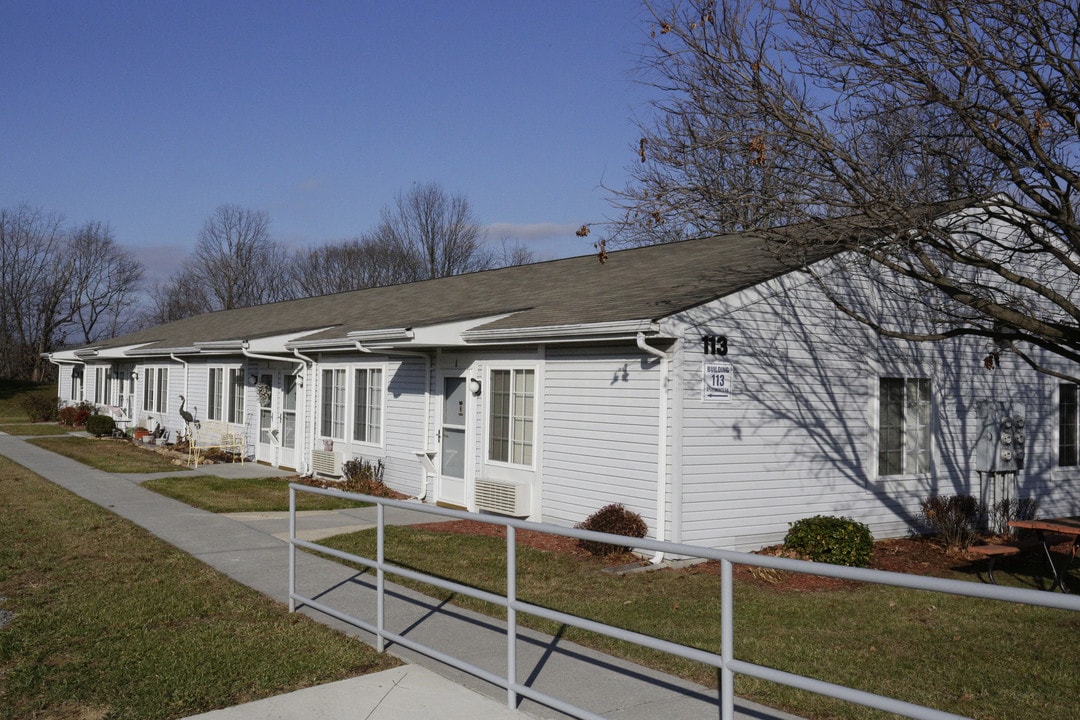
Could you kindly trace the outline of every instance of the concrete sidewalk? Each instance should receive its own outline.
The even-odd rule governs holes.
[[[137,484],[155,475],[118,475],[98,471],[15,438],[0,434],[0,453],[82,497],[107,508],[237,580],[284,604],[288,600],[288,513],[220,515],[202,511],[144,489]],[[397,644],[388,649],[410,665],[197,716],[204,720],[255,720],[277,718],[440,718],[480,720],[527,717],[566,718],[565,714],[524,699],[514,711],[506,706],[506,690]],[[521,630],[517,645],[519,682],[604,717],[623,720],[686,719],[719,716],[716,691],[584,648],[556,637]],[[507,644],[504,622],[472,613],[388,583],[386,626],[400,635],[499,675],[505,674]],[[297,553],[297,590],[303,595],[374,624],[375,618],[374,577],[305,553]],[[305,513],[298,518],[297,535],[311,540],[373,526],[375,508]],[[182,468],[161,475],[214,474],[229,477],[261,477],[286,474],[257,464],[204,466],[195,471]],[[745,720],[799,720],[794,716],[739,700],[736,716]],[[299,611],[373,645],[372,635],[308,607]],[[438,519],[418,511],[387,511],[387,521],[401,525]]]

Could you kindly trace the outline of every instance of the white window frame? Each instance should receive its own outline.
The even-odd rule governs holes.
[[[245,425],[246,400],[245,370],[241,367],[229,367],[227,388],[228,398],[227,408],[228,420],[231,424]]]
[[[934,421],[934,384],[931,378],[908,376],[903,373],[883,373],[874,379],[875,386],[874,395],[876,400],[873,416],[875,432],[875,442],[872,455],[876,476],[883,478],[918,477],[927,475],[932,471],[934,460],[933,425]],[[900,453],[900,472],[886,472],[882,466],[881,455],[883,451],[884,435],[882,428],[884,405],[881,389],[884,381],[902,381],[902,413],[899,430],[899,447],[891,450]],[[916,399],[916,405],[911,405],[909,388],[916,383],[920,383],[926,399]],[[925,457],[925,467],[917,467],[920,456]],[[925,410],[925,420],[920,423],[919,410]],[[916,438],[916,443],[912,445],[911,439]]]
[[[95,382],[94,401],[95,405],[104,406],[113,406],[117,405],[115,392],[117,383],[114,382],[113,373],[113,368],[99,365],[95,367]]]
[[[351,367],[350,377],[351,401],[350,406],[352,416],[350,425],[352,442],[382,447],[385,422],[385,384],[386,373],[384,365],[360,365]],[[360,402],[362,396],[365,401],[362,409]],[[365,385],[361,389],[361,381]]]
[[[167,414],[168,410],[169,366],[147,366],[142,369],[143,385],[143,411],[148,413]]]
[[[246,387],[244,383],[244,368],[238,364],[208,367],[207,380],[207,419],[227,422],[231,424],[245,425]]]
[[[76,402],[80,402],[84,400],[85,386],[84,388],[85,377],[85,373],[84,369],[78,368],[73,366],[71,369],[70,384],[70,399]]]
[[[348,421],[348,368],[344,366],[321,367],[320,376],[319,407],[319,429],[320,437],[329,439],[345,441],[346,437],[346,428]]]
[[[485,398],[485,457],[487,463],[507,467],[535,469],[537,457],[538,397],[539,369],[533,365],[512,364],[491,366],[487,370]],[[496,391],[496,374],[509,373],[508,407],[506,415],[495,413],[495,404],[498,398]],[[518,391],[517,379],[527,373],[531,376],[531,388],[527,396]],[[503,427],[507,434],[505,441],[505,454],[493,434]],[[531,405],[531,413],[521,412],[519,406],[525,397]],[[506,417],[505,423],[497,423],[498,417]]]

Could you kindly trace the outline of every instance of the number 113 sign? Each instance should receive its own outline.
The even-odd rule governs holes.
[[[703,364],[703,401],[731,401],[734,380],[733,375],[733,367],[730,363],[705,360]]]

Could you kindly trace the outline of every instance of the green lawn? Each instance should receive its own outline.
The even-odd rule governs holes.
[[[1075,719],[1080,686],[1080,614],[875,586],[855,586],[840,590],[794,592],[747,579],[736,581],[736,656],[748,661],[851,686],[977,718]],[[614,576],[592,561],[519,547],[518,595],[522,600],[719,653],[719,574],[692,570],[668,570]],[[387,558],[392,562],[498,593],[504,592],[504,540],[393,527],[388,528]],[[876,718],[889,716],[740,675],[735,688],[740,695],[811,718]],[[715,670],[529,617],[531,627],[715,687]],[[373,557],[374,530],[327,539],[324,544]],[[505,612],[468,599],[454,598],[454,602],[502,617]],[[449,599],[451,593],[403,581],[439,599]]]
[[[53,382],[47,382],[39,383],[6,379],[0,379],[0,424],[13,423],[26,423],[28,419],[27,415],[20,404],[20,399],[31,393],[44,393],[55,397],[57,393],[57,384]]]
[[[285,511],[289,510],[289,479],[278,478],[226,479],[208,475],[206,476],[165,478],[148,480],[142,483],[143,487],[199,508],[216,513]],[[298,493],[297,508],[301,510],[329,510],[345,508],[364,507],[368,504],[309,493]]]
[[[47,482],[6,459],[0,457],[0,610],[10,622],[0,629],[0,718],[107,718],[151,720],[177,718],[390,667],[397,661],[284,607],[227,578],[130,523]]]
[[[55,423],[5,423],[0,425],[0,431],[10,435],[26,437],[31,436],[45,436],[66,435],[71,432],[72,428],[59,425]]]
[[[28,441],[42,448],[70,458],[89,466],[111,473],[152,473],[174,471],[178,468],[171,459],[148,449],[138,447],[128,440],[66,436],[62,437],[36,438]]]

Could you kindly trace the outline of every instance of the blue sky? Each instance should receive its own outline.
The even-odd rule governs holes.
[[[414,183],[432,181],[466,197],[493,237],[509,235],[545,258],[592,252],[591,242],[574,237],[576,227],[612,215],[603,185],[621,187],[637,141],[633,118],[645,113],[646,90],[634,80],[637,58],[650,27],[637,0],[465,1],[247,2],[161,1],[101,2],[0,0],[0,208],[25,203],[64,214],[73,224],[93,219],[109,223],[119,243],[136,249],[156,279],[185,257],[203,223],[218,205],[228,203],[269,212],[273,237],[296,248],[352,237],[375,226],[380,210]]]

